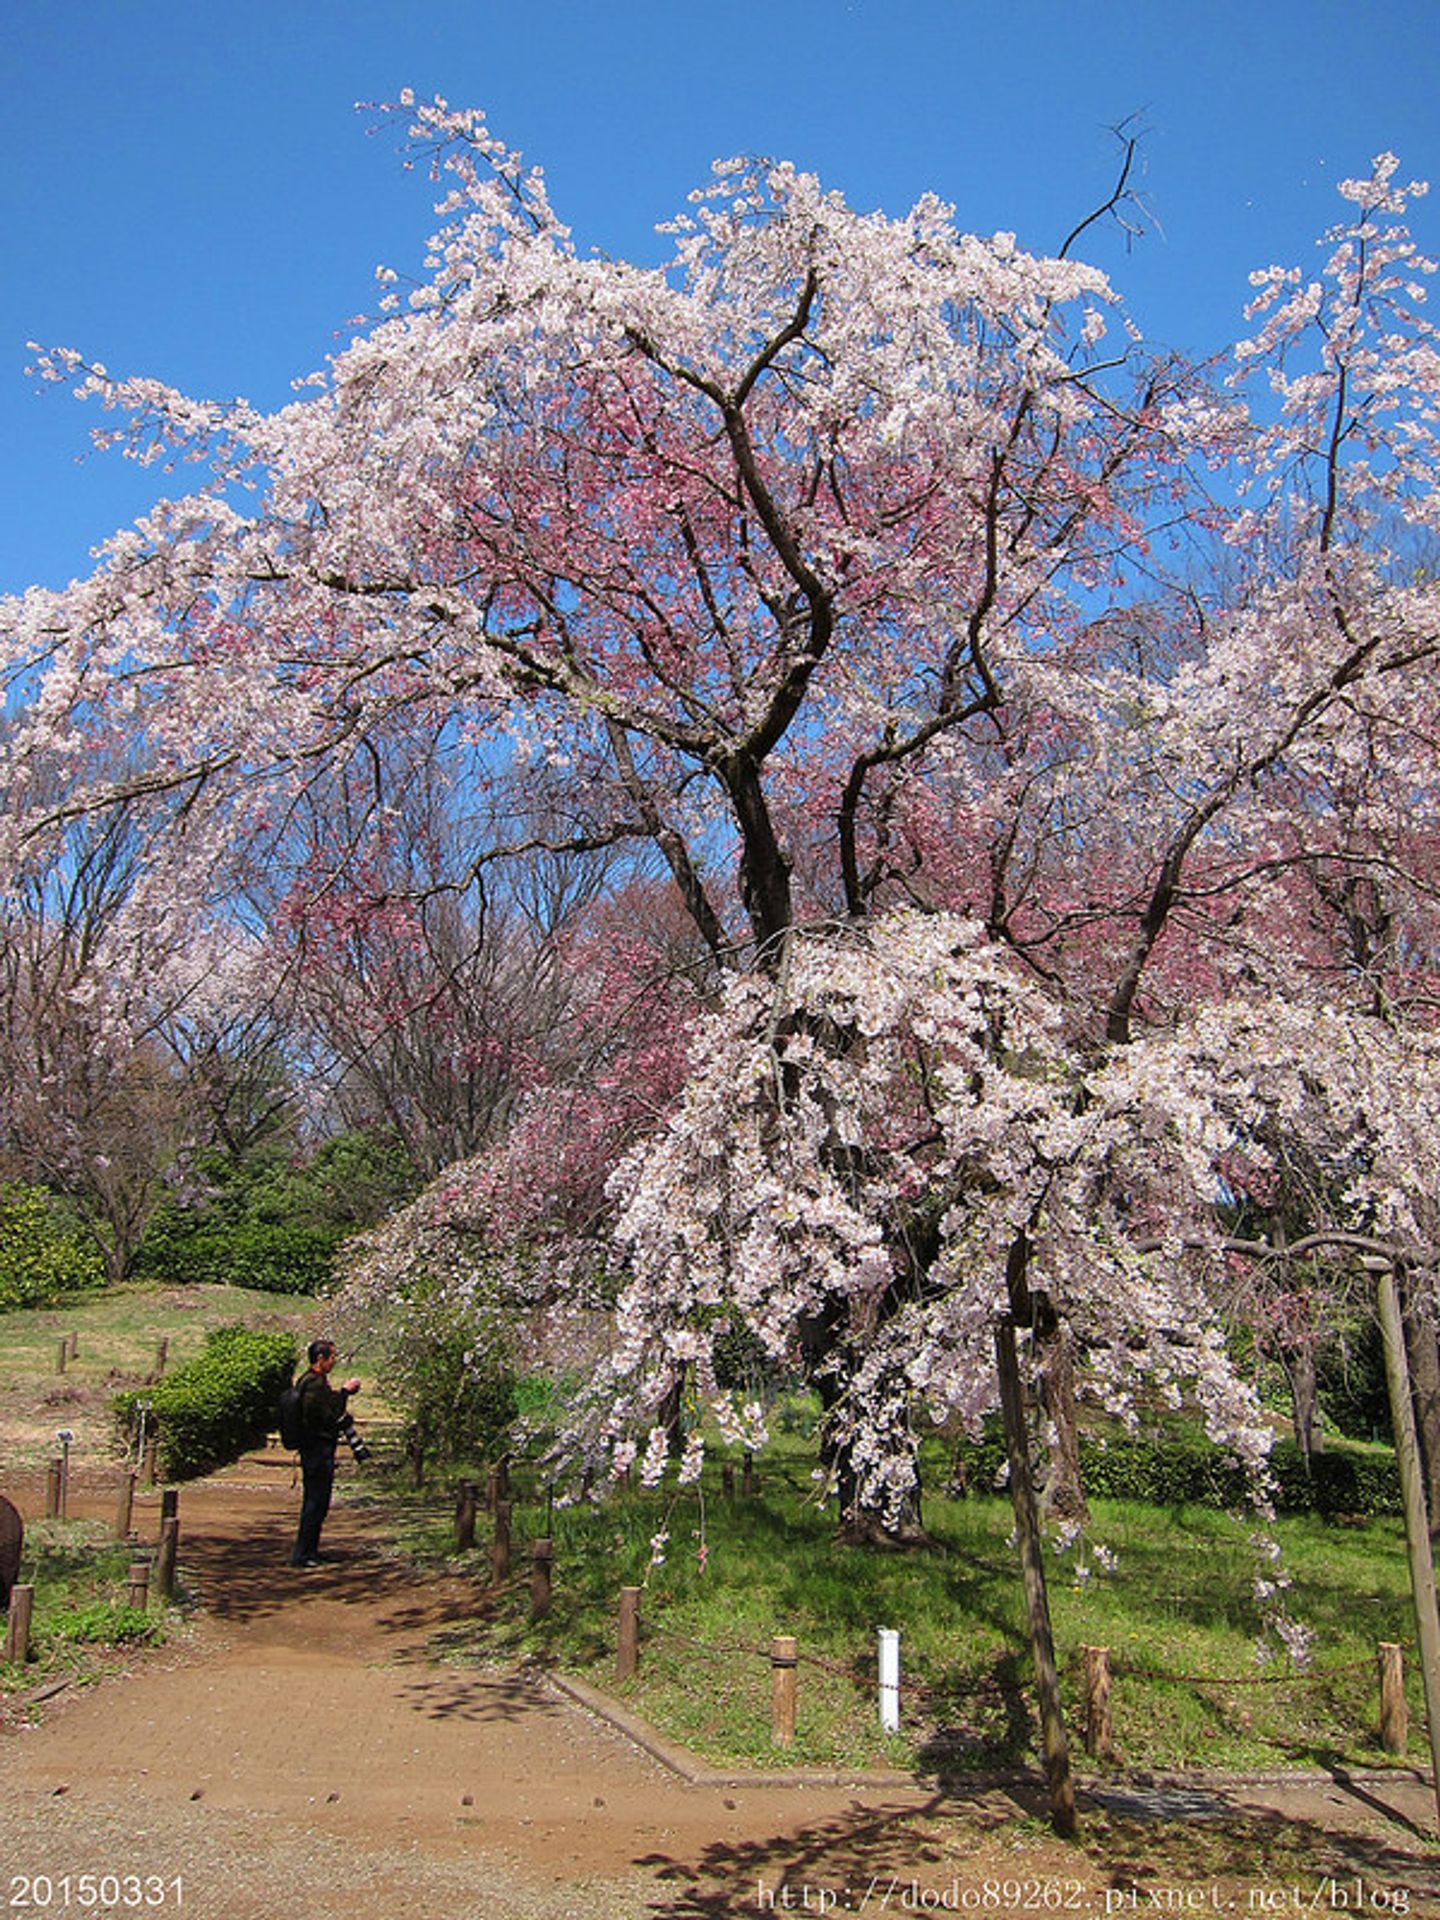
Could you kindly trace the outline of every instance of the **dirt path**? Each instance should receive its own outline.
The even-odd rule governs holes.
[[[284,1565],[299,1500],[283,1462],[271,1454],[182,1493],[182,1570],[202,1607],[191,1643],[141,1660],[132,1672],[48,1704],[42,1724],[0,1736],[0,1912],[181,1912],[211,1920],[283,1920],[297,1901],[308,1917],[371,1920],[709,1920],[774,1911],[860,1913],[1157,1911],[1148,1894],[1169,1888],[1168,1910],[1311,1911],[1440,1913],[1440,1856],[1420,1838],[1431,1796],[1404,1782],[1215,1794],[1177,1803],[1118,1797],[1088,1813],[1080,1845],[1056,1841],[1024,1798],[998,1793],[946,1800],[917,1789],[688,1786],[614,1730],[533,1677],[429,1665],[428,1637],[475,1610],[478,1591],[466,1582],[417,1582],[382,1555],[372,1512],[338,1505],[325,1533],[336,1562],[303,1574]],[[1259,1837],[1262,1868],[1228,1879],[1238,1823]],[[78,1491],[72,1510],[109,1519],[112,1500]],[[154,1499],[138,1515],[143,1539],[156,1531]],[[33,1514],[39,1490],[22,1486],[10,1496]]]

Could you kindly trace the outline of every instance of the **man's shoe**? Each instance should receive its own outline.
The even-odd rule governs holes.
[[[308,1557],[301,1560],[292,1560],[291,1565],[296,1568],[306,1570],[317,1568],[321,1563],[317,1557]]]

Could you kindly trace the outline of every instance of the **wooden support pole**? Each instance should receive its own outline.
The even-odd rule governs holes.
[[[1387,1753],[1403,1757],[1408,1747],[1409,1718],[1404,1686],[1403,1653],[1400,1644],[1380,1643],[1377,1649],[1380,1696],[1379,1728],[1382,1745]]]
[[[1109,1649],[1101,1646],[1082,1646],[1081,1651],[1083,1660],[1085,1695],[1085,1748],[1090,1755],[1106,1759],[1114,1758],[1113,1733],[1110,1701],[1112,1680]]]
[[[512,1506],[508,1500],[499,1500],[496,1505],[494,1519],[494,1532],[491,1548],[491,1571],[493,1584],[501,1586],[508,1577],[510,1571]]]
[[[30,1658],[30,1639],[34,1591],[31,1584],[16,1584],[10,1591],[5,1657],[8,1662],[22,1664]]]
[[[553,1593],[554,1541],[550,1538],[537,1538],[532,1545],[531,1572],[531,1619],[540,1619],[550,1611]]]
[[[153,1374],[154,1379],[158,1380],[163,1377],[168,1359],[168,1336],[160,1338],[157,1342]]]
[[[114,1527],[116,1538],[123,1541],[128,1539],[133,1525],[133,1505],[138,1476],[131,1470],[124,1473],[119,1486]]]
[[[72,1330],[69,1336],[69,1357],[74,1360],[80,1356],[80,1336],[78,1330]]]
[[[736,1490],[734,1466],[732,1462],[724,1461],[721,1467],[721,1480],[723,1497],[728,1501],[733,1502]]]
[[[146,1486],[154,1488],[158,1478],[158,1438],[152,1433],[147,1439],[144,1446],[142,1476]]]
[[[178,1548],[179,1525],[178,1518],[172,1517],[162,1520],[160,1538],[155,1565],[155,1586],[158,1599],[167,1601],[173,1596]]]
[[[46,1479],[45,1518],[52,1519],[60,1517],[62,1512],[63,1479],[64,1471],[62,1459],[53,1456],[47,1464]]]
[[[1431,1758],[1437,1822],[1440,1831],[1440,1620],[1407,1358],[1396,1277],[1392,1266],[1384,1261],[1376,1274],[1378,1307],[1383,1339],[1392,1427],[1404,1509],[1407,1544]]]
[[[175,1487],[167,1487],[162,1492],[160,1514],[162,1528],[165,1520],[178,1520],[178,1511],[179,1489]]]
[[[641,1591],[640,1587],[628,1586],[620,1590],[616,1671],[617,1680],[629,1679],[637,1672],[639,1661],[639,1610]]]
[[[779,1748],[788,1748],[793,1744],[796,1725],[797,1687],[797,1639],[792,1636],[774,1636],[771,1645],[772,1690],[772,1743]]]
[[[756,1490],[756,1484],[753,1453],[746,1451],[743,1456],[741,1489],[743,1497],[748,1499],[754,1497]]]
[[[477,1513],[477,1490],[474,1483],[467,1480],[459,1483],[457,1490],[455,1524],[455,1534],[456,1550],[460,1552],[474,1550]]]
[[[150,1569],[148,1561],[138,1560],[131,1563],[128,1571],[126,1604],[133,1609],[144,1612],[148,1606]]]
[[[1075,1799],[1063,1718],[1045,1578],[1042,1547],[1031,1472],[1023,1393],[1013,1319],[1007,1315],[996,1321],[995,1344],[1009,1471],[1009,1482],[1023,1576],[1052,1824],[1061,1837],[1073,1836],[1076,1826]]]
[[[501,1468],[497,1465],[492,1465],[488,1472],[485,1499],[486,1511],[493,1515],[502,1497],[501,1482]]]
[[[69,1336],[64,1336],[58,1341],[55,1372],[62,1375],[66,1372],[69,1353]]]

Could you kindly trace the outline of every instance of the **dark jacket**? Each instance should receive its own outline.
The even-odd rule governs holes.
[[[304,1445],[311,1446],[323,1443],[333,1444],[337,1441],[342,1417],[345,1413],[348,1396],[347,1390],[332,1388],[325,1376],[311,1370],[304,1375],[299,1383],[300,1405],[300,1421]]]

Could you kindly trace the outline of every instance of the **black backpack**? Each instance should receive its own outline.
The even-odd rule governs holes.
[[[279,1432],[282,1445],[286,1450],[297,1451],[301,1448],[304,1436],[302,1413],[302,1400],[300,1384],[297,1380],[282,1391],[277,1406]]]

